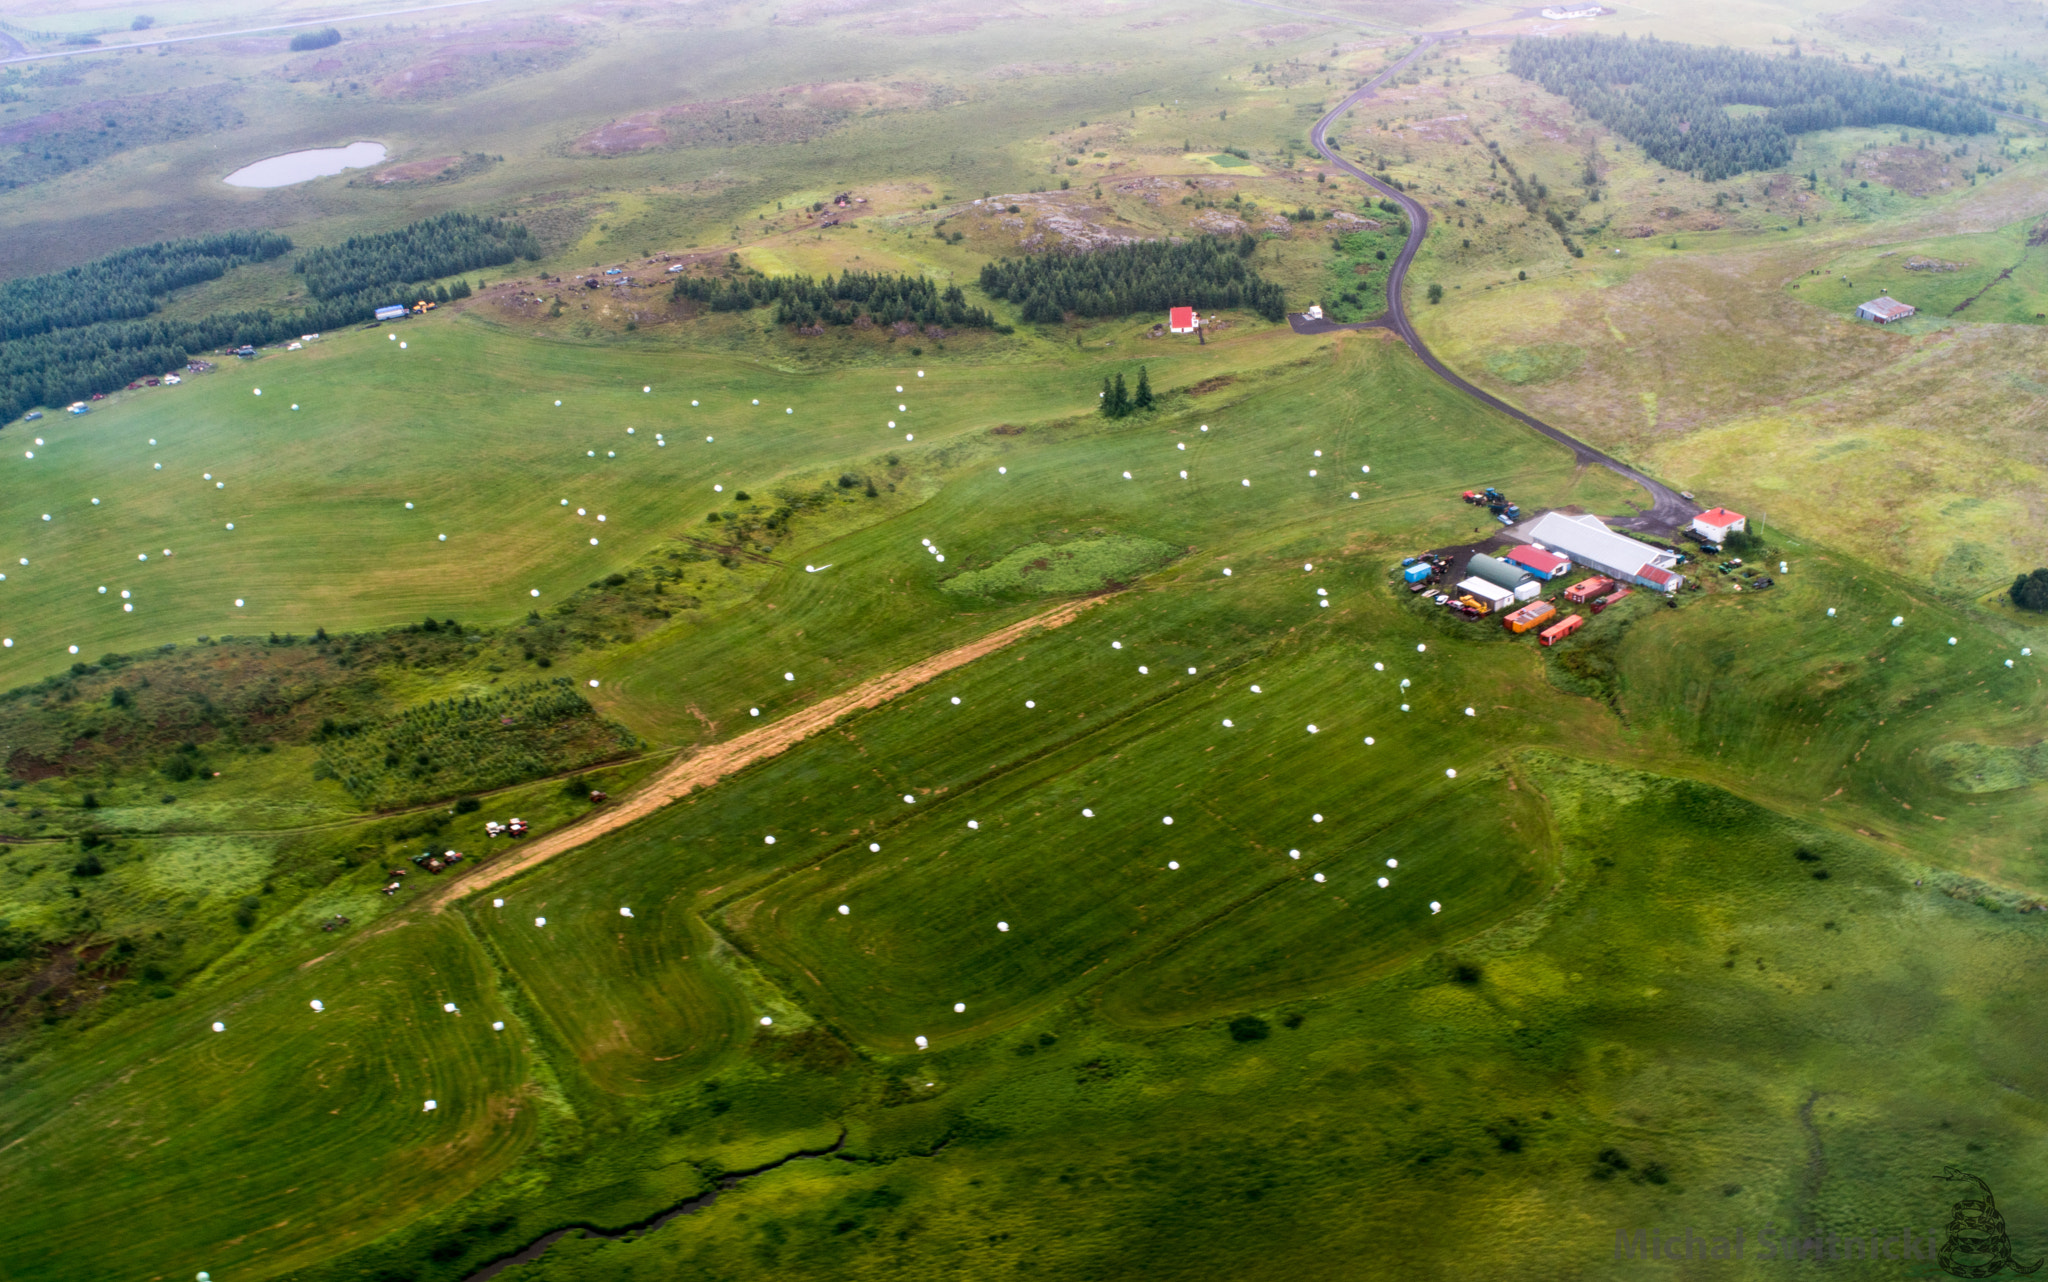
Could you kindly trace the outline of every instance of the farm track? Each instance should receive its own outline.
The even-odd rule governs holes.
[[[1419,34],[1416,47],[1342,100],[1311,127],[1311,142],[1329,163],[1402,206],[1409,228],[1406,242],[1390,269],[1387,282],[1388,311],[1385,316],[1366,325],[1318,327],[1315,322],[1289,317],[1297,332],[1309,333],[1376,326],[1393,330],[1432,372],[1458,390],[1572,449],[1580,464],[1600,464],[1643,487],[1653,497],[1649,511],[1613,524],[1641,530],[1676,531],[1702,509],[1664,484],[1466,381],[1442,362],[1419,335],[1406,308],[1404,294],[1405,276],[1429,229],[1430,213],[1421,202],[1383,183],[1343,157],[1328,143],[1327,132],[1333,123],[1389,82],[1440,40],[1462,38],[1445,33]]]
[[[436,914],[444,911],[454,899],[486,889],[657,812],[671,803],[782,752],[829,727],[848,714],[877,707],[937,677],[1004,648],[1032,632],[1061,627],[1107,596],[1092,596],[1061,605],[914,664],[874,678],[772,724],[709,747],[670,766],[620,802],[517,849],[516,853],[481,868],[465,879],[444,886],[429,902]]]

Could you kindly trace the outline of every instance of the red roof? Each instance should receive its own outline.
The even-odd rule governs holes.
[[[1194,309],[1190,307],[1172,307],[1169,312],[1169,327],[1173,329],[1192,329],[1195,323],[1194,318]]]
[[[1701,513],[1694,520],[1718,528],[1725,528],[1746,520],[1743,515],[1718,506],[1717,508]]]
[[[1531,569],[1547,575],[1555,575],[1570,565],[1569,558],[1529,545],[1522,545],[1514,548],[1508,555],[1508,559]]]
[[[1661,568],[1646,564],[1637,571],[1638,576],[1657,586],[1667,588],[1678,581],[1679,576]]]

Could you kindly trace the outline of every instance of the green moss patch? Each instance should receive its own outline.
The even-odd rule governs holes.
[[[1033,543],[1015,550],[992,565],[955,576],[941,586],[947,591],[964,595],[995,596],[1042,596],[1084,593],[1131,581],[1172,561],[1175,549],[1157,540],[1134,536],[1114,535],[1059,544]]]
[[[1488,355],[1486,365],[1490,373],[1503,381],[1516,386],[1547,383],[1575,372],[1583,362],[1585,354],[1582,348],[1568,344],[1539,344],[1527,347],[1504,349]]]
[[[2025,747],[2016,747],[1951,740],[1928,749],[1927,758],[1930,769],[1942,784],[1957,791],[1973,793],[1999,792],[2025,787],[2048,779],[2048,740]]]

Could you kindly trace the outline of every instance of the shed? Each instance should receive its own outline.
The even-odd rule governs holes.
[[[404,318],[408,313],[406,308],[401,305],[390,305],[377,308],[374,314],[375,319],[379,321],[385,321]]]
[[[1532,545],[1524,544],[1512,549],[1504,559],[1528,571],[1539,579],[1547,581],[1567,571],[1572,567],[1569,558]]]
[[[1468,576],[1481,578],[1511,592],[1523,584],[1531,581],[1532,575],[1520,566],[1480,553],[1474,553],[1469,559],[1466,570]]]
[[[1746,527],[1746,519],[1742,514],[1720,507],[1696,515],[1690,524],[1691,529],[1713,542],[1723,542],[1730,533],[1743,531]]]
[[[1484,604],[1488,612],[1492,613],[1512,604],[1516,600],[1512,591],[1475,576],[1467,578],[1456,585],[1456,591],[1470,596]]]
[[[1882,296],[1859,306],[1856,310],[1856,318],[1882,324],[1912,316],[1916,313],[1916,308],[1887,296]]]
[[[1195,313],[1193,307],[1171,307],[1169,311],[1169,332],[1178,334],[1194,332],[1196,327]]]

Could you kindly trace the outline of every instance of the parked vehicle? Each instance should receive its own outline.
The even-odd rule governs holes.
[[[1556,624],[1543,630],[1539,635],[1541,645],[1548,647],[1577,631],[1586,622],[1582,616],[1573,614]]]
[[[23,421],[28,422],[39,420],[43,418],[43,412],[39,410],[32,410],[25,415]]]

